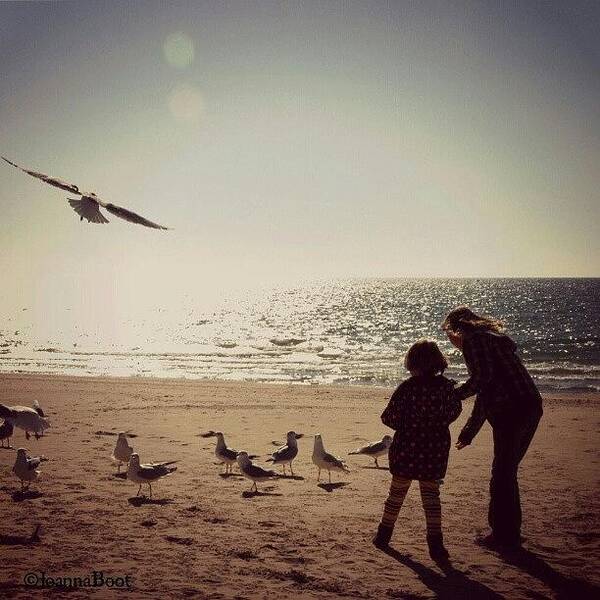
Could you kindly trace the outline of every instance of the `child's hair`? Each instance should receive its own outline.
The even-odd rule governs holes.
[[[443,373],[448,366],[448,362],[440,350],[436,342],[424,339],[413,344],[408,351],[405,357],[405,368],[412,373],[418,373],[424,375],[434,375]]]
[[[447,316],[442,324],[442,329],[457,332],[462,332],[478,330],[492,331],[497,333],[503,331],[504,325],[502,321],[497,319],[478,315],[466,306],[459,306],[451,311]]]

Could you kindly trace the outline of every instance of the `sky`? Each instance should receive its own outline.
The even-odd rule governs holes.
[[[600,5],[596,2],[366,2],[176,2],[1,2],[0,12],[0,153],[27,167],[55,175],[173,229],[167,232],[148,229],[111,217],[108,226],[80,222],[61,190],[53,189],[5,164],[0,165],[0,312],[35,302],[49,310],[76,305],[82,310],[133,310],[141,304],[166,302],[183,295],[209,295],[228,286],[335,277],[389,277],[600,276]]]

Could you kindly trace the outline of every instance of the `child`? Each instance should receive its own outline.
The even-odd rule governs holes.
[[[422,340],[410,347],[405,359],[405,366],[412,376],[401,383],[395,391],[381,417],[383,423],[396,431],[389,452],[389,467],[393,476],[389,494],[384,506],[384,512],[373,543],[381,549],[388,546],[399,511],[413,479],[418,480],[426,520],[429,555],[435,560],[447,559],[449,555],[444,545],[441,527],[441,508],[439,496],[439,485],[446,472],[450,445],[449,424],[458,418],[462,408],[459,397],[454,391],[455,382],[442,376],[448,362],[434,341]]]

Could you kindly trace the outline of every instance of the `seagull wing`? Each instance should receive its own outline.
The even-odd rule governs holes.
[[[127,221],[146,226],[151,228],[163,230],[167,230],[168,228],[150,221],[139,215],[129,210],[110,203],[100,203],[104,208],[111,213]]]
[[[298,449],[290,447],[286,445],[276,451],[272,455],[273,460],[289,460],[295,458]]]
[[[137,475],[143,479],[151,481],[157,479],[166,474],[166,469],[161,470],[159,466],[141,465],[137,471]]]
[[[326,452],[323,456],[324,461],[340,468],[346,468],[345,465],[344,461],[338,458],[333,455]]]
[[[273,477],[277,476],[277,473],[271,470],[266,470],[256,465],[251,464],[244,467],[244,471],[249,477],[258,478],[269,477]]]
[[[166,467],[175,464],[179,462],[178,460],[174,460],[174,461],[161,462],[157,463],[150,463],[142,465],[142,466],[153,467]]]
[[[85,218],[88,222],[105,224],[109,222],[100,212],[98,203],[85,196],[80,199],[68,199],[69,203],[74,210],[80,217],[81,221]]]
[[[239,452],[236,450],[227,447],[223,449],[218,453],[223,457],[229,460],[236,460],[236,458]]]
[[[24,168],[18,165],[4,157],[1,157],[4,161],[29,175],[42,181],[50,185],[69,192],[77,194],[81,193],[77,185],[65,181],[45,174]]]
[[[380,441],[374,442],[370,444],[363,448],[363,452],[371,454],[386,451],[387,447],[386,443],[382,440]]]

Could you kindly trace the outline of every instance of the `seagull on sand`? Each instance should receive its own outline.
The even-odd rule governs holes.
[[[152,497],[152,491],[151,484],[168,475],[175,471],[177,467],[170,466],[179,461],[174,461],[159,463],[140,464],[139,454],[132,453],[129,461],[127,473],[127,478],[135,483],[140,484],[136,496],[140,494],[142,484],[148,484],[150,492],[150,497]]]
[[[11,421],[5,419],[0,427],[0,437],[1,445],[0,447],[5,448],[11,448],[10,441],[11,436],[13,435],[14,427]],[[4,442],[6,439],[9,445],[5,447]]]
[[[120,472],[121,465],[128,463],[133,452],[133,447],[128,444],[127,438],[125,432],[120,432],[118,436],[112,457],[113,462],[118,463],[118,472]]]
[[[16,460],[12,470],[21,481],[21,491],[24,491],[25,482],[27,482],[27,490],[31,482],[37,480],[40,474],[40,471],[36,469],[45,458],[43,457],[29,457],[25,448],[18,448],[17,453]]]
[[[80,220],[86,219],[88,222],[104,224],[109,222],[104,215],[100,212],[100,207],[118,217],[130,222],[143,225],[151,228],[165,230],[168,228],[150,221],[143,217],[129,210],[111,203],[104,202],[94,193],[82,192],[77,185],[62,180],[45,174],[24,168],[4,157],[1,157],[4,161],[29,175],[42,181],[52,186],[79,196],[79,198],[68,198],[69,203],[76,213],[80,216]]]
[[[30,432],[33,432],[37,440],[43,434],[44,430],[50,427],[50,422],[45,418],[44,413],[36,400],[33,408],[22,406],[12,406],[10,407],[0,404],[0,418],[3,418],[5,422],[9,422],[12,425],[25,431],[26,438],[30,439]]]
[[[320,474],[322,469],[327,470],[329,475],[329,483],[331,483],[331,471],[338,471],[348,473],[349,470],[343,460],[327,452],[324,447],[321,434],[315,435],[312,459],[313,463],[318,467],[318,481],[320,481]]]
[[[215,456],[219,462],[225,465],[225,474],[232,472],[232,466],[237,463],[237,458],[239,451],[227,447],[224,437],[223,432],[215,432],[217,439],[215,450]]]
[[[392,437],[389,435],[385,435],[381,440],[375,441],[348,453],[351,455],[356,455],[360,454],[370,456],[374,459],[376,467],[379,467],[378,462],[378,458],[381,456],[386,455],[392,442]]]
[[[257,482],[262,482],[273,479],[278,477],[278,475],[275,471],[263,469],[263,468],[253,464],[247,453],[242,451],[237,456],[237,462],[243,475],[248,479],[252,481],[254,485],[249,489],[258,492]]]
[[[293,460],[295,459],[298,453],[297,434],[293,431],[289,431],[287,434],[287,440],[286,444],[277,449],[271,456],[271,458],[267,459],[267,462],[272,462],[274,465],[281,464],[283,468],[283,474],[286,475],[286,465],[289,464],[291,475],[294,476],[292,465]]]

